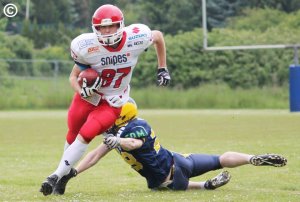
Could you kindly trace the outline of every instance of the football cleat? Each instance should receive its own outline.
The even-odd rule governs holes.
[[[250,161],[251,164],[257,166],[268,166],[281,167],[286,165],[287,163],[287,159],[279,155],[275,154],[264,154],[262,155],[256,155],[251,158]]]
[[[69,173],[70,174],[68,174],[64,176],[58,181],[54,187],[53,192],[53,194],[58,195],[63,195],[65,192],[66,186],[68,182],[71,178],[76,176],[77,174],[77,173],[76,169],[72,168],[71,169]]]
[[[54,187],[58,180],[58,176],[54,174],[55,175],[52,175],[48,177],[47,177],[46,181],[43,182],[41,186],[40,191],[41,192],[42,192],[44,196],[49,195],[52,193]]]
[[[206,181],[204,185],[205,189],[212,190],[213,190],[226,184],[230,181],[231,177],[230,173],[227,171],[223,171],[215,177]]]

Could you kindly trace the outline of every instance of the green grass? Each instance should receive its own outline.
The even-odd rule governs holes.
[[[148,120],[153,127],[163,146],[173,151],[184,153],[197,153],[220,154],[226,151],[237,151],[255,154],[270,152],[279,153],[288,158],[288,166],[281,168],[244,166],[228,170],[232,175],[232,181],[227,185],[214,191],[200,191],[174,192],[170,191],[154,192],[147,189],[145,180],[127,165],[114,151],[109,154],[94,167],[70,181],[65,196],[44,196],[38,192],[41,182],[56,169],[62,153],[66,128],[66,111],[18,111],[0,112],[0,166],[1,170],[0,181],[0,195],[1,201],[242,201],[299,201],[300,195],[299,181],[300,177],[300,149],[299,145],[300,115],[296,113],[290,113],[284,110],[140,110],[140,116]],[[205,180],[215,175],[221,171],[213,171],[192,180]],[[103,138],[98,137],[89,145],[89,150],[95,147]]]
[[[139,108],[152,109],[156,108],[175,109],[230,109],[288,109],[289,105],[288,87],[270,87],[246,89],[232,89],[224,84],[215,85],[211,84],[185,90],[183,89],[173,89],[168,87],[164,88],[155,86],[141,89],[134,87],[131,88],[131,95],[139,105]],[[58,78],[56,79],[50,78],[42,80],[40,79],[28,79],[16,77],[13,79],[5,79],[0,78],[0,110],[27,109],[66,109],[69,105],[73,96],[73,92],[67,78]]]

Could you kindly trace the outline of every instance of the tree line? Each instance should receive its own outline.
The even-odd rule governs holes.
[[[197,86],[206,83],[226,83],[232,87],[250,88],[254,86],[281,86],[286,84],[288,80],[288,65],[293,63],[293,50],[285,50],[281,49],[273,50],[227,51],[204,52],[202,47],[201,12],[201,1],[197,0],[182,1],[178,0],[153,0],[149,1],[133,0],[106,1],[102,0],[95,1],[89,0],[53,0],[46,3],[38,0],[31,0],[30,8],[31,12],[29,20],[24,20],[24,11],[14,19],[0,18],[0,42],[5,45],[0,47],[1,58],[70,60],[69,53],[69,46],[72,39],[79,34],[85,32],[90,32],[90,19],[95,9],[100,5],[106,3],[112,3],[124,10],[126,25],[138,22],[147,24],[152,29],[158,29],[165,33],[168,57],[168,65],[173,77],[172,86],[176,88],[187,88]],[[298,29],[300,20],[300,2],[296,0],[243,1],[239,0],[209,0],[207,4],[209,35],[209,46],[265,44],[295,44],[299,42],[300,37]],[[133,85],[143,87],[153,82],[156,64],[155,53],[152,48],[143,56],[134,72],[140,76],[133,78]],[[42,74],[43,64],[24,65],[20,64],[14,65],[8,62],[0,62],[0,75],[11,74],[21,69],[32,69],[24,71],[32,76]],[[22,8],[26,7],[26,1],[19,0],[17,5]]]

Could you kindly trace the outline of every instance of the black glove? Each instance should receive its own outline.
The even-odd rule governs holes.
[[[167,69],[168,68],[159,68],[157,71],[157,85],[162,86],[167,86],[170,82],[171,78],[169,73]]]

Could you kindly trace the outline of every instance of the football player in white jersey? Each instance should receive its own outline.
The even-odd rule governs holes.
[[[107,4],[98,8],[95,12],[92,18],[92,25],[93,33],[82,34],[74,39],[71,44],[71,55],[75,63],[70,75],[70,83],[75,92],[73,99],[68,112],[68,129],[64,151],[62,158],[55,172],[50,175],[42,184],[40,190],[44,195],[48,195],[52,193],[54,187],[61,177],[69,173],[70,169],[76,164],[83,155],[86,150],[89,143],[94,137],[104,132],[111,127],[119,116],[121,111],[121,107],[128,101],[130,89],[129,85],[133,70],[137,63],[139,55],[146,50],[149,46],[154,45],[156,51],[158,64],[157,75],[157,81],[158,85],[165,86],[169,84],[171,78],[167,69],[166,58],[166,49],[162,32],[156,30],[152,31],[146,25],[140,24],[135,24],[125,27],[123,13],[118,7]],[[87,80],[83,78],[83,83],[81,87],[77,81],[79,73],[88,68],[92,68],[99,72],[100,75],[92,86],[87,86]]]

